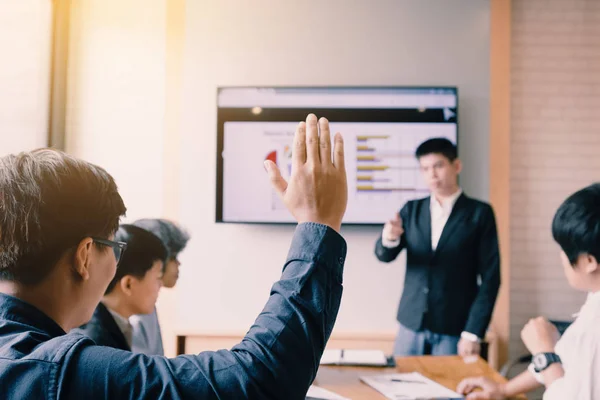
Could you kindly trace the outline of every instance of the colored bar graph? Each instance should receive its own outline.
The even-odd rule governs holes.
[[[358,157],[357,155],[357,160],[360,161],[377,161],[377,158],[373,155],[359,155]]]
[[[365,145],[357,145],[357,152],[370,152],[375,151],[375,149]]]
[[[403,138],[399,136],[373,133],[374,134],[364,134],[356,136],[356,181],[355,192],[360,196],[367,196],[394,195],[394,193],[416,193],[421,191],[416,180],[420,179],[419,166],[411,149],[403,145]]]
[[[375,178],[372,176],[362,175],[358,175],[357,178],[357,182],[362,183],[367,183],[365,182],[374,183],[387,183],[391,182],[391,179],[387,178]]]
[[[359,135],[361,136],[357,136],[357,141],[366,141],[372,139],[388,139],[389,137],[389,135]]]
[[[414,188],[400,188],[396,187],[390,188],[376,188],[372,186],[357,186],[357,191],[360,192],[413,192],[418,191]]]
[[[357,168],[358,171],[384,171],[390,168],[389,166],[369,165],[361,165],[357,166]]]

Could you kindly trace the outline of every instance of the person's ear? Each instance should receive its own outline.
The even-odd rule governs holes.
[[[119,285],[120,287],[122,292],[127,295],[130,296],[132,295],[132,288],[134,284],[135,277],[131,275],[126,275],[119,281]]]
[[[582,263],[583,271],[588,274],[591,274],[596,272],[599,268],[598,261],[593,255],[587,254],[581,256],[580,261]]]
[[[462,164],[461,160],[457,158],[453,162],[455,169],[456,173],[459,174],[462,170]]]
[[[91,261],[93,257],[93,252],[92,252],[94,244],[92,239],[88,237],[81,240],[77,246],[73,259],[73,269],[77,276],[78,276],[84,281],[90,279],[90,269]]]

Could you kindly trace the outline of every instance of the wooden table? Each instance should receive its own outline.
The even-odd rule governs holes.
[[[418,372],[452,390],[456,390],[458,383],[464,378],[474,376],[486,376],[498,382],[505,382],[504,378],[494,370],[481,358],[477,358],[467,364],[460,356],[446,356],[442,357],[422,356],[420,357],[401,357],[396,359],[397,368],[368,368],[346,367],[320,367],[314,384],[354,400],[386,400],[383,396],[369,386],[361,382],[359,377],[365,375],[372,375],[399,372]],[[522,400],[526,397],[518,397]]]

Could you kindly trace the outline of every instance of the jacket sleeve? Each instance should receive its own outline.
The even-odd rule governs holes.
[[[336,232],[325,226],[310,223],[298,225],[288,257],[279,281],[274,284],[266,305],[242,341],[232,349],[181,356],[172,359],[156,356],[148,356],[81,344],[81,349],[74,352],[64,368],[68,384],[63,390],[64,398],[107,399],[154,399],[158,398],[209,399],[241,398],[256,399],[304,399],[309,386],[315,378],[321,357],[337,316],[342,293],[342,275],[346,252],[346,243]]]
[[[491,319],[500,284],[500,260],[498,240],[496,225],[493,209],[488,205],[482,215],[482,228],[477,250],[478,274],[481,280],[481,284],[473,304],[471,307],[465,330],[476,335],[480,338],[484,338],[487,329]]]

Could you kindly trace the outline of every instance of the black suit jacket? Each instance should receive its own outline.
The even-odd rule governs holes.
[[[407,249],[407,264],[404,287],[396,320],[411,330],[427,329],[436,333],[457,336],[464,330],[483,338],[489,324],[500,284],[500,262],[495,217],[490,205],[462,194],[455,203],[435,251],[431,248],[431,228],[430,197],[408,202],[400,211],[404,229],[399,245],[395,248],[385,248],[380,237],[376,244],[375,253],[379,261],[392,262],[403,249]]]
[[[128,351],[132,351],[124,335],[111,314],[106,307],[100,302],[95,310],[91,320],[86,324],[76,330],[86,335],[92,339],[97,345],[110,347]]]

